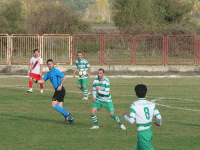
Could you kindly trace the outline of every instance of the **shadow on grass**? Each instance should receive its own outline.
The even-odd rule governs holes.
[[[20,119],[24,119],[32,121],[37,121],[46,122],[50,122],[58,124],[65,124],[63,120],[63,122],[61,121],[57,121],[49,119],[39,118],[41,119],[38,118],[25,116],[19,115],[19,116],[7,114],[0,114],[0,116],[4,116],[11,117],[10,119],[12,120],[16,120],[16,118]]]
[[[56,121],[54,120],[41,118],[31,117],[19,115],[19,116],[7,114],[0,114],[0,116],[4,116],[11,117],[10,119],[12,120],[23,119],[29,120],[33,122],[34,121],[46,122],[47,124],[49,122],[59,124],[65,124],[64,121]],[[72,124],[68,124],[66,125],[71,125],[84,126],[82,127],[87,126],[89,126],[83,123],[79,122],[76,123],[76,122]]]

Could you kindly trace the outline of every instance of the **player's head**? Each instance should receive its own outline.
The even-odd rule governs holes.
[[[50,71],[51,70],[52,70],[54,66],[53,61],[52,59],[48,59],[47,61],[47,65]]]
[[[138,98],[144,98],[145,97],[147,92],[147,88],[146,85],[142,84],[138,84],[137,86],[136,84],[135,91]]]
[[[100,68],[98,71],[98,77],[99,79],[103,79],[105,74],[105,73],[104,69]]]
[[[39,51],[40,50],[36,49],[33,51],[35,57],[38,57],[39,55]]]
[[[83,52],[78,52],[77,55],[78,59],[81,60],[83,56],[82,53]]]

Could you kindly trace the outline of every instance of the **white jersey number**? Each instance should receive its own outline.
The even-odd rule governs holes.
[[[148,107],[144,107],[144,109],[145,115],[147,120],[151,119],[150,118],[149,108]]]

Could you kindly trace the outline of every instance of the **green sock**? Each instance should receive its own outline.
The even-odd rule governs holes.
[[[119,125],[123,125],[122,124],[118,117],[114,114],[112,114],[111,117],[117,122],[118,122]]]
[[[91,116],[91,117],[96,127],[97,126],[98,126],[97,118],[96,114],[92,115]]]
[[[83,88],[84,92],[84,97],[87,97],[88,92],[87,87],[85,87]]]
[[[84,91],[82,86],[81,85],[80,90]]]

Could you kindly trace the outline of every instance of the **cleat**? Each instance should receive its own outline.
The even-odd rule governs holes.
[[[88,100],[88,97],[85,97],[81,100]]]
[[[122,130],[126,130],[126,128],[123,124],[121,125],[120,126]]]
[[[94,124],[94,126],[89,129],[99,129],[99,126],[95,126]]]
[[[32,93],[34,91],[31,89],[26,92]]]
[[[43,89],[41,89],[40,93],[43,93]]]
[[[68,120],[68,121],[64,123],[68,124],[73,124],[74,123],[74,119],[70,120]]]
[[[68,116],[65,116],[65,123],[67,123],[68,122],[70,117],[71,117],[71,113],[69,113]]]
[[[90,91],[87,95],[88,98],[91,94]]]

